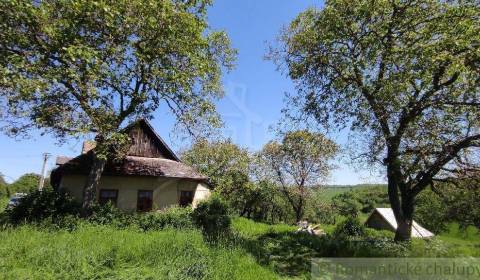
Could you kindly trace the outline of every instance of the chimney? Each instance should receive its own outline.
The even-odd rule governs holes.
[[[95,141],[89,140],[85,141],[84,140],[82,150],[82,154],[86,154],[87,153],[91,150],[95,148],[96,144]]]

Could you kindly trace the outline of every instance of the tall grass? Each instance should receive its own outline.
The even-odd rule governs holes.
[[[5,197],[1,197],[0,195],[0,213],[4,212],[9,200],[9,198]]]
[[[206,246],[200,233],[194,230],[189,231],[167,230],[144,233],[133,230],[120,230],[105,226],[82,225],[79,229],[73,232],[59,231],[48,231],[28,226],[11,229],[0,232],[0,274],[2,279],[277,279],[277,275],[256,263],[254,259],[239,249]]]
[[[136,227],[120,229],[109,226],[95,225],[81,222],[75,231],[58,230],[46,227],[22,226],[0,230],[0,279],[277,279],[281,277],[306,278],[310,277],[310,262],[313,257],[376,257],[392,256],[429,257],[480,256],[480,239],[478,233],[471,228],[467,238],[452,225],[450,231],[431,240],[416,239],[409,245],[400,245],[393,242],[393,232],[389,236],[379,231],[377,234],[369,233],[370,238],[377,235],[379,239],[374,242],[350,242],[346,240],[337,240],[331,233],[323,237],[318,237],[295,233],[296,227],[282,224],[270,225],[259,223],[243,218],[235,218],[232,225],[234,234],[229,242],[219,243],[224,245],[207,245],[199,231],[188,229],[166,229],[143,232]]]
[[[272,225],[261,223],[255,222],[251,220],[244,218],[237,218],[233,220],[232,224],[234,231],[240,234],[244,237],[249,238],[257,238],[265,234],[272,233],[280,233],[293,232],[299,227],[282,224],[278,224]]]

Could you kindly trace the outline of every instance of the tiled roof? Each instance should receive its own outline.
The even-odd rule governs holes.
[[[108,175],[128,175],[151,176],[178,178],[184,178],[198,180],[207,180],[207,177],[202,175],[195,171],[195,169],[181,162],[162,158],[152,158],[131,156],[127,156],[122,161],[109,161],[106,165],[103,174]],[[62,157],[57,158],[57,164],[61,164],[51,173],[62,174],[88,174],[92,160],[92,153],[90,152],[69,160],[68,158]]]

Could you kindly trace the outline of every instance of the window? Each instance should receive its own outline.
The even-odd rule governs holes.
[[[153,191],[144,190],[140,190],[138,191],[137,206],[137,211],[141,211],[144,212],[152,210],[153,195]]]
[[[101,189],[99,195],[99,203],[100,205],[104,205],[110,202],[114,205],[116,206],[118,195],[118,190],[112,189]]]
[[[192,191],[181,191],[180,193],[180,197],[179,202],[180,206],[184,207],[189,205],[192,204],[194,195],[194,192]]]

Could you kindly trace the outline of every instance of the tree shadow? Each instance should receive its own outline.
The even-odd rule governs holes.
[[[309,274],[311,269],[311,261],[313,258],[324,257],[328,254],[328,248],[331,246],[326,246],[329,242],[328,238],[309,235],[304,233],[286,232],[280,233],[267,233],[260,236],[256,239],[241,238],[238,243],[241,247],[255,257],[258,263],[262,265],[271,267],[277,273],[283,276],[297,276]]]
[[[287,232],[270,232],[251,239],[240,237],[237,244],[256,258],[257,262],[262,265],[269,267],[281,276],[309,276],[311,269],[311,261],[315,258],[342,257],[390,257],[401,256],[405,254],[407,248],[405,245],[393,243],[393,239],[378,238],[376,239],[361,237],[353,238],[347,238],[339,236],[335,237],[330,235],[316,236],[305,233]]]

